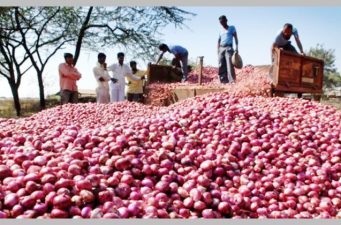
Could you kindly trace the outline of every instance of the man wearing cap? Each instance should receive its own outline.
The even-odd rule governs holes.
[[[169,52],[173,54],[175,56],[175,60],[180,61],[182,65],[182,74],[183,72],[182,82],[187,81],[188,75],[188,50],[185,48],[179,45],[170,45],[162,44],[160,45],[159,46],[159,50],[162,52],[159,57],[156,64],[160,63],[159,62],[162,58],[165,52]]]
[[[81,75],[75,67],[74,68],[73,61],[73,55],[69,53],[65,53],[64,55],[65,63],[61,63],[59,66],[60,88],[61,104],[72,103],[77,103],[78,101],[78,88],[76,82],[78,80],[81,78]]]
[[[113,79],[110,83],[110,101],[113,102],[124,101],[125,95],[125,78],[127,77],[133,80],[143,80],[146,78],[142,77],[138,77],[132,74],[132,72],[129,66],[125,64],[124,63],[124,54],[125,53],[121,52],[117,54],[118,63],[116,63],[108,67],[108,70],[112,71],[113,75]]]
[[[218,52],[219,68],[219,74],[220,82],[223,83],[231,83],[235,81],[235,72],[234,67],[232,63],[232,57],[234,52],[233,43],[233,38],[234,38],[236,46],[236,52],[238,52],[238,41],[237,32],[235,26],[229,25],[227,23],[227,19],[225,15],[223,15],[219,17],[219,21],[223,29],[222,30],[219,35],[217,48]]]
[[[298,54],[297,50],[296,49],[291,43],[290,39],[293,35],[294,36],[296,43],[300,50],[300,52],[303,56],[304,54],[303,48],[298,34],[298,33],[297,29],[293,27],[293,25],[289,23],[285,23],[281,31],[279,31],[272,46],[272,50],[273,52],[275,48],[279,48],[283,50],[288,51],[293,53]]]
[[[98,85],[96,89],[97,101],[97,103],[109,103],[110,101],[109,87],[108,80],[109,82],[111,78],[109,75],[108,70],[107,72],[106,56],[104,53],[99,53],[98,56],[98,61],[96,67],[93,68],[93,72]]]

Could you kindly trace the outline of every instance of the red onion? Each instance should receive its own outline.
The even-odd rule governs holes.
[[[68,208],[71,204],[71,199],[68,195],[62,194],[60,195],[58,195],[54,197],[53,201],[53,205],[57,208],[61,209]]]
[[[50,213],[51,218],[68,218],[69,215],[68,212],[64,211],[65,210],[58,209],[54,208],[56,209],[52,209],[51,214]]]

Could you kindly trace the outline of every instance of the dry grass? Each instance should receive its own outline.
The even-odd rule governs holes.
[[[40,111],[39,100],[40,99],[21,99],[22,116],[20,117],[26,117],[31,116],[31,115]],[[13,102],[11,99],[7,99],[3,100],[0,99],[0,118],[17,118],[15,109],[14,108]],[[46,108],[51,108],[56,106],[60,104],[60,98],[58,97],[50,97],[46,99]],[[79,99],[79,102],[92,102],[96,101],[96,99],[92,97],[83,97]]]
[[[321,101],[321,103],[327,105],[331,105],[335,107],[339,110],[341,110],[341,98],[322,98]]]

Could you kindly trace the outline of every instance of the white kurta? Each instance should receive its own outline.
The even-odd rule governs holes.
[[[127,65],[125,64],[121,65],[117,63],[108,67],[108,70],[112,71],[113,75],[113,78],[118,79],[117,83],[110,82],[110,98],[111,102],[113,102],[124,101],[125,91],[125,77],[128,77],[134,80],[140,80],[141,78],[136,76],[132,74],[131,68]]]
[[[102,65],[98,63],[97,63],[96,67],[93,68],[93,72],[96,80],[97,82],[97,86],[96,90],[97,100],[98,103],[109,103],[110,101],[109,86],[108,82],[110,81],[110,77],[108,71],[104,69]],[[100,81],[100,77],[104,79],[104,81]]]

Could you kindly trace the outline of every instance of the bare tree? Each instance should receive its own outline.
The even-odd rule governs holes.
[[[15,38],[10,38],[11,41],[16,42],[23,47],[37,75],[39,87],[40,104],[41,110],[46,107],[43,78],[43,74],[47,64],[52,57],[61,49],[65,46],[75,46],[74,60],[74,64],[76,64],[82,49],[96,50],[103,47],[124,47],[127,52],[134,53],[136,57],[147,59],[155,56],[155,49],[159,42],[160,31],[168,24],[172,24],[176,27],[183,27],[187,16],[193,16],[194,14],[180,9],[176,7],[17,7],[13,8],[9,8],[11,19],[14,23],[13,30],[16,34]],[[0,36],[3,38],[9,38],[6,36]]]
[[[22,58],[22,52],[25,52],[21,49],[22,42],[18,40],[19,38],[15,36],[15,29],[13,29],[13,22],[10,18],[10,15],[6,14],[9,11],[2,9],[0,15],[1,19],[0,42],[0,75],[6,78],[11,89],[14,105],[16,111],[16,115],[19,116],[21,115],[21,107],[19,95],[18,91],[21,83],[22,77],[32,66],[27,65],[28,57],[26,53]],[[6,23],[2,22],[6,21]]]

